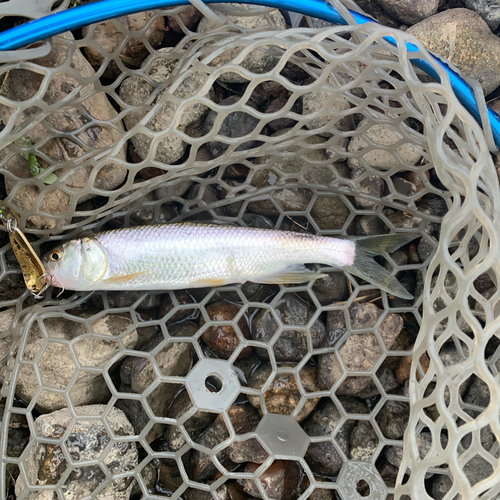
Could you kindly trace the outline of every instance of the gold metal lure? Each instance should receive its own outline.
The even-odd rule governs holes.
[[[20,265],[26,286],[35,296],[39,295],[43,290],[46,284],[44,278],[46,275],[43,265],[32,247],[22,232],[18,229],[18,219],[16,214],[8,208],[4,207],[0,207],[0,221],[7,229],[12,249]]]

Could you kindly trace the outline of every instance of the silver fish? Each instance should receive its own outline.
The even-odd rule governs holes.
[[[350,239],[342,239],[285,231],[192,223],[179,223],[136,227],[102,232],[88,237],[72,240],[44,255],[43,264],[55,284],[69,290],[85,291],[92,290],[170,290],[214,286],[250,281],[261,283],[300,283],[326,276],[304,267],[306,263],[324,264],[345,270],[396,296],[408,299],[413,297],[390,273],[373,260],[374,255],[393,251],[417,237],[414,233]]]

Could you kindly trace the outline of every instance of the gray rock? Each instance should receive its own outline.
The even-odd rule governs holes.
[[[324,441],[311,443],[306,453],[305,458],[312,472],[332,476],[337,475],[343,465],[343,459],[332,442],[331,435],[342,418],[342,414],[332,401],[328,399],[311,413],[303,427],[305,432],[310,436],[324,436],[328,438]],[[347,444],[347,439],[343,443],[342,451],[347,455],[349,450]]]
[[[282,30],[286,28],[286,23],[281,13],[277,10],[269,11],[270,20],[266,15],[236,16],[231,15],[227,16],[227,19],[244,30],[256,31],[257,30],[278,29]],[[279,60],[279,54],[272,53],[271,47],[263,46],[262,48],[253,50],[247,55],[237,64],[253,73],[260,74],[270,71],[275,67]],[[226,39],[223,39],[219,42],[215,42],[212,47],[215,51],[222,45],[228,47],[224,51],[210,61],[210,66],[215,67],[223,67],[233,60],[241,51],[241,47],[232,47],[227,45]],[[225,83],[244,83],[249,80],[232,71],[226,71],[219,76],[219,80]],[[197,29],[197,33],[208,33],[219,28],[216,24],[204,17],[200,22]]]
[[[352,460],[371,461],[374,452],[378,445],[378,438],[373,428],[369,422],[363,421],[359,421],[352,431],[350,439],[350,451],[349,455]]]
[[[335,140],[329,146],[344,152],[350,139],[343,137],[335,133],[338,131],[344,132],[354,130],[355,126],[354,115],[348,113],[351,108],[348,100],[340,95],[334,96],[333,92],[328,92],[324,90],[318,92],[309,92],[302,95],[302,115],[307,118],[307,115],[316,113],[321,111],[321,116],[309,120],[304,124],[309,130],[319,129],[327,125],[329,126],[323,131],[319,131],[318,134],[325,137],[330,137],[336,135]],[[341,158],[341,153],[336,157]]]
[[[347,300],[349,296],[349,290],[347,284],[347,279],[344,273],[340,272],[332,272],[327,273],[326,277],[318,279],[314,282],[312,290],[321,305],[328,305],[333,303]]]
[[[387,446],[384,450],[385,458],[386,456],[387,461],[398,469],[401,465],[403,459],[404,453],[403,446]],[[424,432],[420,432],[416,439],[417,445],[419,452],[420,458],[422,459],[426,456],[430,449],[432,444],[432,436],[430,432]],[[430,478],[434,473],[426,473],[426,479]],[[441,444],[445,446],[445,442]]]
[[[288,129],[294,126],[298,121],[291,118],[284,117],[280,117],[270,121],[267,124],[267,128],[273,133],[283,129]],[[287,103],[287,99],[283,97],[278,97],[273,99],[265,106],[264,111],[266,113],[276,113],[282,109]],[[292,106],[291,111],[297,112],[298,104],[297,102]]]
[[[188,434],[193,438],[197,437],[200,432],[202,432],[212,424],[216,416],[214,413],[196,410],[192,416],[182,425]],[[188,394],[185,390],[176,396],[166,414],[168,418],[178,419],[194,407]],[[165,437],[169,450],[174,452],[180,449],[186,442],[179,425],[169,425],[165,433]]]
[[[437,247],[438,243],[436,239],[431,236],[430,238],[435,244],[430,243],[426,238],[422,237],[417,245],[417,249],[418,255],[422,262],[425,262],[429,258],[435,254]]]
[[[334,490],[326,489],[315,489],[308,498],[310,500],[334,500],[333,491]]]
[[[119,93],[121,98],[130,107],[124,118],[124,122],[127,130],[131,130],[149,111],[143,107],[149,105],[155,107],[155,112],[145,125],[152,132],[161,133],[171,125],[175,116],[178,129],[193,137],[199,136],[202,124],[209,110],[204,104],[196,103],[183,107],[182,113],[179,117],[177,111],[180,104],[169,98],[171,84],[167,82],[178,61],[178,57],[171,48],[160,49],[145,61],[143,66],[147,68],[146,73],[157,85],[161,90],[151,99],[151,95],[155,89],[148,80],[138,75],[133,75],[124,80],[120,87]],[[157,139],[157,148],[154,159],[162,163],[169,165],[180,159],[184,153],[186,145],[180,136],[173,132],[161,134],[161,139]],[[172,92],[173,97],[186,100],[199,94],[208,76],[207,73],[193,72],[188,74]],[[145,159],[149,153],[153,139],[148,135],[141,133],[136,133],[130,138],[137,154],[141,159]]]
[[[364,215],[359,218],[356,222],[356,236],[371,236],[385,234],[389,232],[389,228],[385,224],[378,216],[374,215]]]
[[[373,333],[350,334],[335,353],[320,354],[318,358],[318,385],[323,390],[329,390],[343,375],[344,369],[338,361],[337,353],[347,369],[351,371],[367,371],[371,370],[383,354],[382,348]],[[349,311],[352,330],[374,327],[383,311],[377,308],[373,303],[353,305]],[[403,326],[403,320],[401,316],[394,314],[387,314],[377,330],[384,341],[385,346],[388,350],[397,338]],[[359,377],[349,377],[340,384],[336,391],[336,395],[354,395],[365,389],[370,382],[370,377],[361,376]],[[331,331],[338,332],[337,339],[341,336],[346,328],[345,315],[336,313],[334,321],[329,326],[329,337]]]
[[[112,161],[102,166],[96,174],[94,165],[80,165],[79,158],[89,154],[89,150],[105,149],[120,139],[121,122],[116,120],[116,112],[103,92],[96,92],[93,84],[81,86],[72,98],[80,101],[83,112],[71,104],[59,105],[42,120],[37,118],[41,108],[28,106],[14,117],[14,106],[0,105],[0,122],[17,127],[27,123],[31,124],[24,136],[34,144],[41,143],[39,150],[51,161],[49,166],[42,158],[38,158],[43,168],[65,162],[70,165],[53,170],[58,177],[64,177],[63,184],[76,191],[86,186],[91,175],[95,174],[91,184],[94,188],[107,191],[115,190],[127,176],[127,169],[121,163]],[[15,212],[17,206],[22,212],[30,210],[37,204],[37,214],[27,217],[28,226],[40,229],[51,229],[52,234],[59,232],[70,219],[69,206],[71,197],[60,189],[45,189],[42,196],[38,185],[23,181],[31,177],[26,159],[20,154],[13,154],[2,166],[10,174],[5,176],[6,194],[11,194],[10,205]],[[52,75],[45,91],[40,90],[45,74],[19,68],[10,70],[2,85],[1,96],[16,102],[26,101],[39,92],[47,107],[67,100],[69,94],[79,87],[78,81],[68,71]],[[74,38],[70,32],[58,35],[66,40],[54,39],[51,52],[45,57],[34,60],[37,66],[53,68],[60,67],[70,56],[72,69],[79,78],[89,79],[96,73],[79,50],[75,49],[69,57],[68,51]],[[112,119],[115,128],[98,125],[86,127],[90,120],[89,115],[101,123]],[[117,160],[126,161],[125,143],[116,153]],[[8,147],[0,150],[0,159],[4,161],[11,152]],[[75,141],[68,138],[75,132]],[[81,203],[85,198],[75,195]],[[54,137],[55,131],[59,131],[59,137]],[[87,195],[87,199],[95,195]]]
[[[396,391],[400,386],[397,380],[393,370],[387,365],[383,364],[378,370],[376,375],[383,387],[385,393],[390,394]],[[374,381],[371,380],[369,384],[361,391],[356,396],[363,399],[369,399],[376,396],[380,394],[380,392]]]
[[[401,439],[403,436],[409,420],[409,404],[399,401],[387,400],[377,415],[376,420],[384,436],[390,439]]]
[[[189,5],[184,8],[175,16],[167,16],[168,27],[175,32],[180,34],[185,33],[181,25],[182,24],[184,27],[191,31],[195,30],[196,26],[203,16],[201,12],[193,6]],[[180,25],[179,22],[182,21]]]
[[[184,376],[188,373],[192,362],[191,358],[192,344],[188,342],[167,342],[161,332],[142,347],[143,351],[148,352],[155,348],[162,342],[164,346],[154,355],[155,363],[162,376]],[[121,384],[120,388],[122,392],[130,392],[141,394],[157,379],[155,369],[149,357],[128,356],[123,363],[120,370]],[[179,389],[178,384],[162,383],[147,397],[148,405],[156,416],[163,417],[166,413],[170,403]],[[140,402],[135,400],[119,399],[119,407],[125,412],[138,434],[151,420]],[[164,433],[160,424],[155,424],[147,434],[146,439],[149,443]]]
[[[481,16],[484,20],[488,24],[492,31],[496,30],[500,22],[500,5],[498,0],[464,0],[467,8],[474,11]]]
[[[270,385],[264,394],[264,401],[268,412],[284,415],[290,415],[295,412],[298,404],[301,400],[301,393],[297,385],[297,382],[292,369],[290,373],[282,372],[276,375],[273,379]],[[249,386],[255,389],[261,389],[272,374],[272,366],[268,363],[254,371],[249,382]],[[318,390],[316,383],[316,370],[313,366],[307,365],[300,372],[300,378],[302,386],[306,392],[314,392]],[[298,412],[294,414],[295,419],[300,422],[306,418],[314,408],[319,400],[317,397],[310,397],[305,402]],[[262,413],[259,396],[248,394],[248,401]],[[291,365],[284,363],[279,366],[283,368]]]
[[[439,0],[377,0],[386,12],[406,25],[412,25],[421,21],[431,16],[437,12],[439,4]]]
[[[307,338],[311,337],[313,348],[318,348],[323,345],[326,337],[326,331],[325,326],[321,320],[316,320],[308,330],[295,330],[287,326],[305,326],[310,320],[313,314],[308,303],[302,300],[295,294],[287,293],[277,304],[274,311],[285,328],[273,346],[274,357],[278,361],[300,361],[308,352]],[[251,335],[254,340],[267,343],[273,338],[278,328],[278,324],[269,309],[262,309],[253,317],[251,325]],[[258,355],[263,359],[269,360],[269,351],[265,348],[257,348]]]
[[[500,83],[500,40],[491,32],[490,28],[478,14],[468,9],[450,9],[430,17],[408,29],[408,33],[414,36],[430,51],[447,59],[460,70],[463,74],[479,81],[486,95],[498,87]]]
[[[101,456],[112,437],[125,437],[134,435],[134,429],[120,410],[113,408],[109,411],[105,405],[91,405],[73,408],[77,416],[73,419],[69,410],[65,409],[38,417],[34,425],[37,439],[59,439],[66,430],[71,427],[71,431],[65,440],[65,447],[73,462],[95,461],[101,457],[110,475],[121,475],[121,478],[112,479],[99,493],[98,500],[128,500],[132,488],[133,476],[124,475],[129,471],[133,471],[138,464],[138,453],[134,441],[120,441],[111,446],[103,458]],[[29,484],[36,487],[55,485],[70,467],[72,472],[59,488],[60,494],[67,498],[80,498],[91,496],[94,490],[106,480],[105,472],[97,465],[89,465],[81,466],[68,464],[61,448],[62,443],[58,444],[37,441],[22,461]],[[54,490],[40,490],[26,495],[29,500],[48,500],[54,498]],[[16,495],[23,493],[26,486],[21,474],[16,483]],[[88,416],[102,416],[100,420],[85,418]],[[108,433],[108,428],[114,433],[111,437]],[[105,410],[106,416],[102,417]]]
[[[119,336],[125,348],[131,349],[135,347],[138,337],[135,329],[123,335],[133,325],[130,316],[125,314],[108,314],[94,319],[89,319],[91,330],[101,336],[89,336],[89,330],[85,323],[60,317],[44,318],[43,323],[47,336],[57,340],[48,341],[38,322],[34,322],[28,333],[28,339],[22,356],[23,360],[32,361],[37,357],[37,368],[43,382],[48,388],[39,394],[35,403],[39,411],[50,412],[66,407],[71,403],[74,406],[107,402],[110,396],[109,388],[101,373],[87,370],[79,370],[75,381],[71,381],[76,368],[68,342],[72,341],[72,350],[81,366],[103,368],[113,356],[121,350],[120,343],[114,338]],[[17,378],[16,394],[26,402],[30,402],[38,390],[39,384],[37,376],[29,364],[21,364]],[[71,387],[68,393],[69,402],[65,395],[49,388],[60,390],[68,388],[71,382]],[[81,315],[89,316],[99,311],[86,312]],[[0,374],[3,379],[5,367],[1,367]],[[80,341],[74,342],[80,336],[84,336]]]
[[[361,179],[356,181],[356,188],[361,194],[377,198],[377,200],[373,201],[362,196],[358,196],[354,197],[354,202],[357,208],[368,209],[375,209],[380,203],[380,199],[382,196],[384,188],[384,182],[381,177],[372,175],[362,176],[367,171],[362,167],[352,169],[351,178],[355,180],[361,177]]]
[[[400,137],[396,132],[397,128],[393,125],[381,124],[373,124],[363,132],[363,134],[352,137],[347,150],[351,153],[359,153],[358,157],[350,157],[347,161],[348,165],[352,170],[363,166],[360,161],[360,157],[369,165],[377,170],[385,171],[394,168],[401,167],[401,161],[409,165],[415,165],[419,160],[421,155],[414,147],[407,143],[403,144],[395,149],[401,160],[397,158],[395,154],[385,149],[400,141]],[[373,143],[384,147],[384,149],[374,149],[365,141],[364,137],[368,138]],[[366,117],[358,125],[357,129],[366,128],[370,122]],[[363,149],[369,149],[366,153],[362,154]]]
[[[231,138],[236,138],[245,136],[253,132],[257,133],[261,130],[255,130],[260,120],[244,111],[234,111],[227,114],[224,119],[218,130],[212,131],[220,136]],[[216,158],[222,155],[228,149],[229,144],[217,141],[208,141],[206,145],[213,157]],[[211,132],[213,128],[219,111],[210,110],[207,115],[200,134],[204,136]],[[255,148],[261,144],[261,141],[251,140],[239,144],[235,149],[235,151],[249,150]],[[218,104],[221,106],[228,106],[233,104],[239,100],[239,96],[232,96],[223,100]]]
[[[328,196],[318,196],[309,214],[314,218],[320,229],[341,229],[345,224],[350,214],[350,209],[345,204],[339,196]]]
[[[168,318],[166,324],[171,325],[184,320],[189,317],[196,317],[197,311],[196,309],[182,308],[172,313],[174,306],[172,296],[174,296],[177,304],[184,306],[195,302],[194,298],[186,291],[178,290],[180,291],[173,291],[166,295],[162,296],[159,311],[159,317],[164,318],[167,314],[171,313]]]

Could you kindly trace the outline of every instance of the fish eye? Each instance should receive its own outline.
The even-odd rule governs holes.
[[[63,253],[62,255],[62,251],[58,250],[55,250],[51,252],[49,256],[51,261],[56,262],[60,260],[61,260]]]

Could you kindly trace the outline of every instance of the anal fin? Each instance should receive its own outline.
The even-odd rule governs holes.
[[[143,272],[131,273],[133,274],[124,275],[113,277],[108,278],[103,280],[103,282],[112,284],[115,283],[125,283],[137,277],[142,275],[147,274],[147,271],[141,271]]]
[[[327,276],[326,274],[312,271],[303,265],[297,265],[289,266],[278,273],[272,275],[251,279],[252,282],[266,284],[284,284],[303,283],[311,280],[315,280]]]

